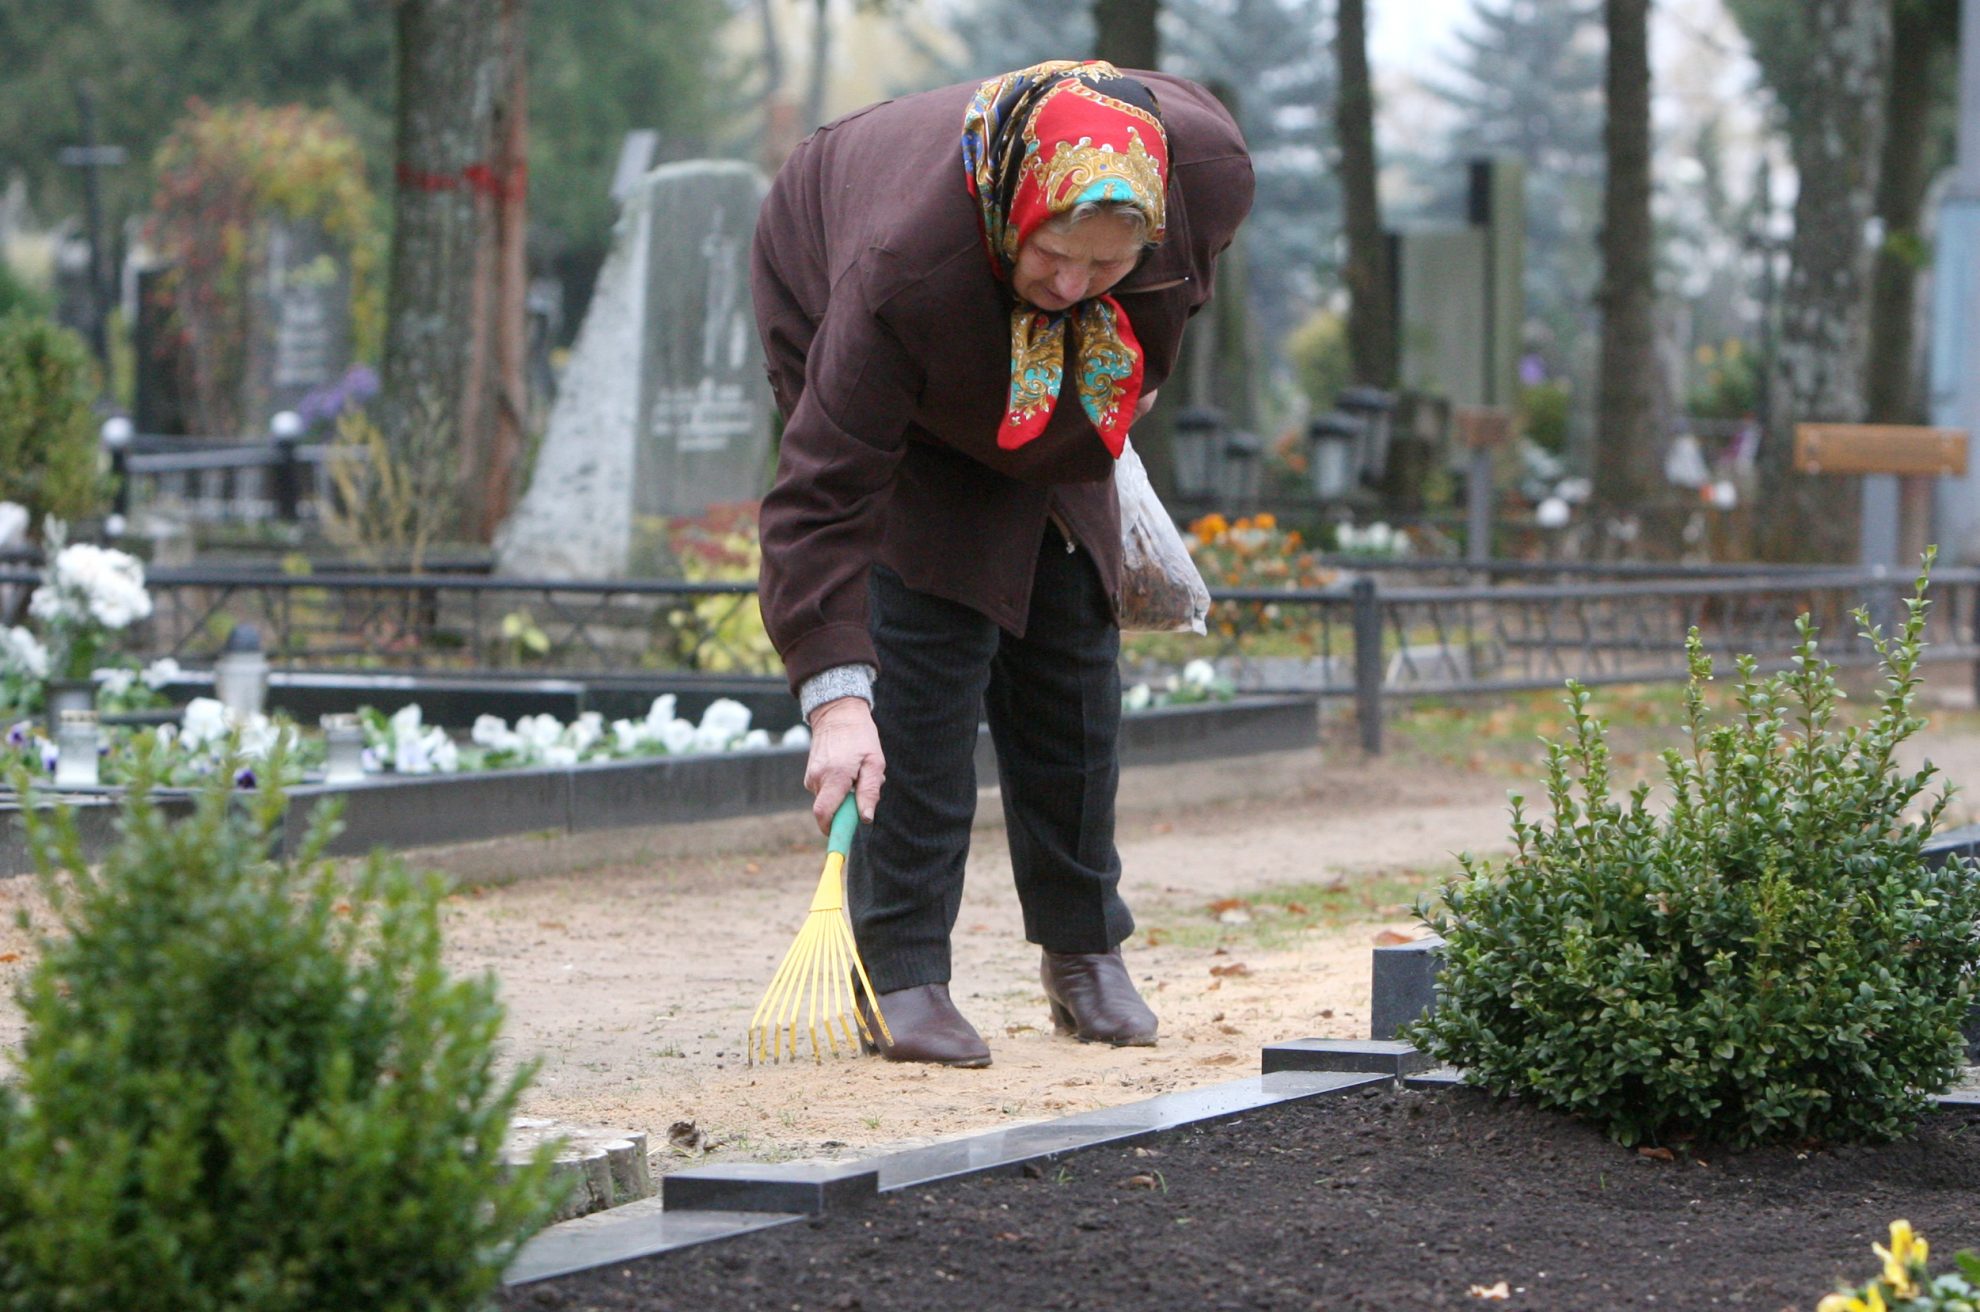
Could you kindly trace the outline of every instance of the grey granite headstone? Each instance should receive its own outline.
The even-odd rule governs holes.
[[[496,539],[498,567],[505,574],[539,577],[604,578],[667,572],[662,535],[666,518],[699,513],[713,504],[757,499],[768,486],[772,408],[747,296],[749,248],[765,185],[758,170],[737,162],[694,161],[657,167],[628,194],[589,309],[562,378],[529,490]]]
[[[249,433],[264,433],[273,414],[295,408],[309,392],[337,383],[352,363],[351,272],[346,252],[315,222],[272,217],[267,222],[259,268],[252,283],[241,417]]]

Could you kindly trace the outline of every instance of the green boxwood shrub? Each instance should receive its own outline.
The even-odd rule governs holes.
[[[296,857],[269,857],[285,803],[276,788],[237,802],[222,771],[190,816],[172,822],[149,799],[156,761],[131,786],[118,843],[94,872],[87,869],[67,815],[34,825],[33,840],[56,922],[20,995],[29,1026],[14,1088],[0,1087],[0,1306],[22,1310],[142,1308],[150,1312],[473,1309],[489,1295],[516,1246],[548,1216],[547,1156],[510,1174],[499,1160],[508,1120],[530,1071],[500,1075],[493,1059],[502,1014],[491,979],[451,980],[441,965],[438,884],[381,855],[349,875],[319,859],[333,821],[321,812]]]
[[[26,506],[36,527],[48,516],[74,520],[101,509],[107,482],[99,470],[97,427],[92,408],[97,394],[97,369],[86,344],[77,334],[25,309],[0,316],[0,498]]]
[[[1695,630],[1688,641],[1687,752],[1665,752],[1666,795],[1654,810],[1648,783],[1614,801],[1605,726],[1590,714],[1587,690],[1570,684],[1570,740],[1547,747],[1546,774],[1552,820],[1531,822],[1514,796],[1514,853],[1501,868],[1471,860],[1423,919],[1447,940],[1438,1007],[1405,1036],[1482,1087],[1587,1117],[1624,1144],[1696,1138],[1735,1145],[1795,1139],[1876,1140],[1901,1135],[1962,1070],[1961,1022],[1974,995],[1980,882],[1970,864],[1930,869],[1920,852],[1948,798],[1926,795],[1934,769],[1901,770],[1895,749],[1924,723],[1912,713],[1926,602],[1923,574],[1899,635],[1888,639],[1857,616],[1880,655],[1885,682],[1867,726],[1843,728],[1835,720],[1840,691],[1805,615],[1791,669],[1765,679],[1742,657],[1730,723],[1710,723],[1703,690],[1712,668]]]

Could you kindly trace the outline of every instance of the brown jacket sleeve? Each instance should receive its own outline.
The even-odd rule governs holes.
[[[831,292],[826,313],[803,355],[803,375],[783,435],[777,477],[761,508],[761,603],[770,635],[783,657],[792,690],[822,670],[850,663],[878,664],[867,628],[867,566],[876,556],[882,513],[904,445],[904,431],[921,388],[920,370],[868,303],[864,261],[845,272]],[[788,395],[791,360],[769,362],[780,394]]]

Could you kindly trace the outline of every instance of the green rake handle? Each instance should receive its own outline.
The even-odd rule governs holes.
[[[831,827],[828,842],[828,852],[848,857],[851,844],[859,823],[859,816],[854,795],[849,791],[835,813]]]

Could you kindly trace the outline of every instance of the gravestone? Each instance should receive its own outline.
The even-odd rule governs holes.
[[[562,377],[529,489],[496,540],[498,568],[504,574],[556,578],[604,578],[673,572],[663,544],[666,518],[698,514],[713,504],[759,499],[768,485],[772,407],[747,295],[749,250],[765,184],[755,168],[734,162],[694,161],[659,166],[628,192],[609,254]]]
[[[150,435],[183,435],[188,432],[183,382],[187,369],[181,334],[175,321],[170,286],[174,271],[168,266],[141,267],[135,271],[136,313],[132,328],[134,379],[134,422],[138,432]]]
[[[248,433],[265,433],[274,414],[296,409],[308,393],[338,383],[352,362],[350,266],[344,250],[317,223],[272,216],[267,221],[261,261],[250,292],[248,342],[241,415]]]

